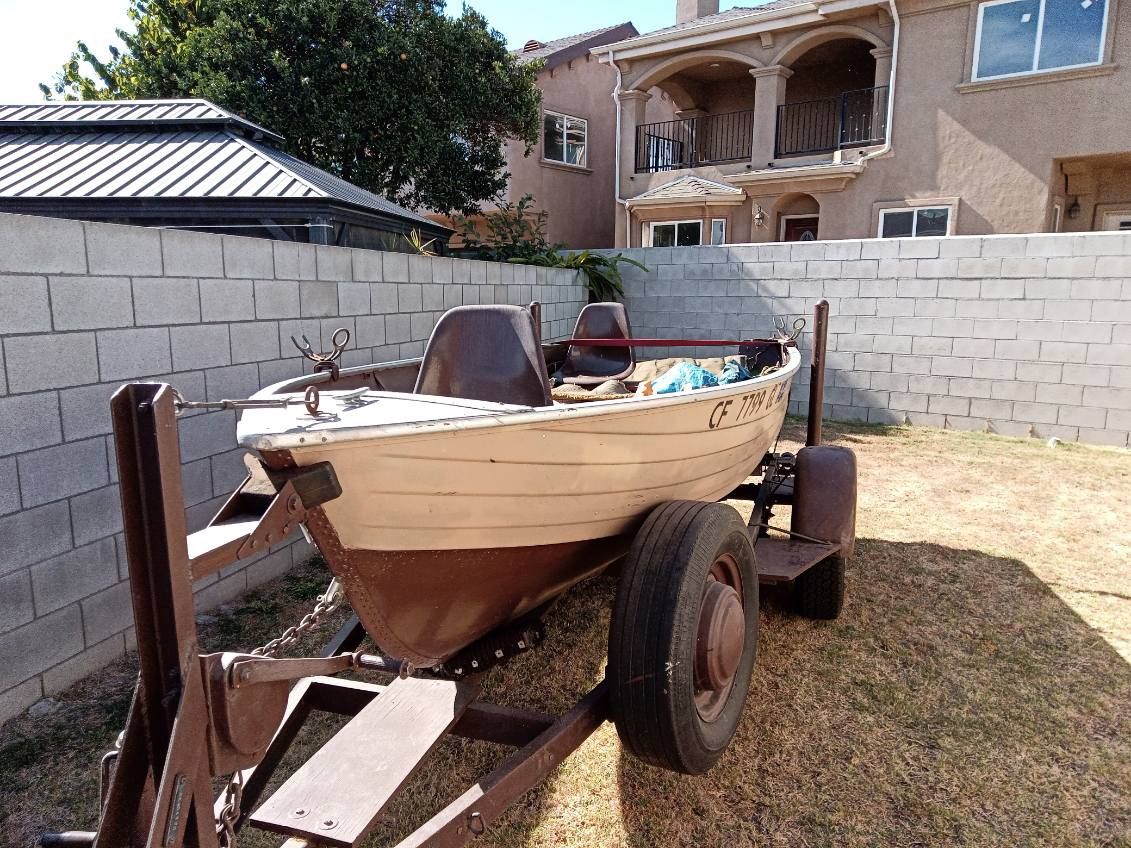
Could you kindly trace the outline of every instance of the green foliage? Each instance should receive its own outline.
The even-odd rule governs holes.
[[[509,261],[554,268],[562,268],[579,271],[585,276],[591,302],[608,301],[616,300],[624,295],[622,274],[619,265],[623,262],[646,272],[648,268],[638,261],[619,254],[612,256],[585,250],[579,252],[562,254],[559,247],[554,247],[532,257],[515,259]]]
[[[454,222],[463,242],[463,247],[481,259],[489,261],[511,261],[517,259],[527,259],[543,254],[550,249],[545,233],[548,214],[545,210],[533,211],[535,203],[533,195],[527,194],[514,203],[498,201],[495,210],[484,214],[479,218],[487,231],[482,234],[476,221],[461,215],[454,216]]]
[[[536,65],[520,65],[480,14],[467,7],[459,18],[445,17],[443,0],[130,0],[129,16],[137,31],[118,33],[127,48],[102,61],[82,42],[51,86],[40,86],[46,96],[73,99],[203,97],[287,136],[287,150],[341,177],[410,207],[424,206],[443,213],[478,211],[480,201],[498,196],[507,186],[504,145],[511,139],[523,143],[528,154],[539,133],[540,93],[535,85]]]

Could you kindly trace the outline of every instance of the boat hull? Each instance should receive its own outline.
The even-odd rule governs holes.
[[[367,630],[386,652],[422,664],[437,664],[490,631],[534,609],[622,556],[637,528],[655,505],[674,499],[717,500],[728,494],[753,471],[778,436],[788,403],[790,383],[799,363],[792,358],[789,367],[767,378],[712,391],[646,401],[606,401],[570,414],[533,412],[441,428],[321,442],[280,450],[258,450],[267,464],[276,467],[331,462],[344,494],[318,509],[307,525],[332,570],[342,577],[352,604]]]

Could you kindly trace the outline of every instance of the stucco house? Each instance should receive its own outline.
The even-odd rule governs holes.
[[[759,242],[783,240],[1131,229],[1131,8],[1119,9],[1120,0],[780,0],[756,7],[719,11],[719,0],[677,0],[677,25],[594,48],[592,56],[616,71],[617,126],[616,246]]]

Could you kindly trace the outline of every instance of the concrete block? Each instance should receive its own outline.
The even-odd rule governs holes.
[[[433,278],[432,263],[430,257],[412,254],[407,256],[408,264],[408,282],[420,284],[433,282]]]
[[[356,318],[357,340],[358,345],[362,347],[371,347],[384,345],[386,341],[385,320],[385,315],[369,315]]]
[[[881,259],[897,257],[899,252],[899,241],[892,239],[868,239],[860,242],[860,258],[869,259]]]
[[[937,336],[948,336],[958,341],[973,334],[973,320],[966,318],[936,317],[931,320],[931,333]]]
[[[53,277],[50,281],[51,307],[55,330],[62,331],[133,326],[134,314],[130,279],[123,277]]]
[[[970,409],[970,398],[933,395],[929,398],[928,409],[929,413],[951,416],[968,416]]]
[[[180,424],[182,461],[189,462],[228,451],[236,446],[234,413],[227,411],[217,411],[184,419]]]
[[[1020,361],[1016,363],[1017,373],[1017,380],[1036,383],[1043,382],[1058,382],[1062,380],[1062,367],[1059,363],[1031,362]]]
[[[1084,443],[1117,447],[1127,447],[1130,434],[1127,430],[1115,430],[1110,428],[1095,430],[1088,428],[1079,428],[1079,441]]]
[[[84,648],[81,614],[77,603],[51,614],[40,617],[24,626],[0,636],[0,689],[6,689],[39,673],[45,668],[53,666],[79,653]]]
[[[989,257],[1018,257],[1027,255],[1027,241],[1024,237],[1014,236],[992,236],[983,239],[982,255]]]
[[[925,356],[893,355],[892,360],[892,366],[891,371],[895,373],[914,374],[931,374],[931,357]]]
[[[433,315],[428,313],[419,313],[410,316],[410,336],[412,341],[427,340],[430,334],[435,322]]]
[[[976,299],[980,297],[981,281],[976,279],[943,278],[939,280],[938,287],[939,297],[959,299]]]
[[[290,548],[282,548],[247,566],[245,573],[246,584],[248,589],[255,588],[278,578],[289,571],[293,566]]]
[[[878,335],[874,337],[873,346],[873,352],[880,353],[903,354],[910,354],[914,337],[902,335]]]
[[[309,244],[297,244],[298,268],[298,280],[313,280],[317,279],[317,261],[316,246]]]
[[[40,392],[31,394],[0,398],[0,455],[6,455],[35,449],[58,443],[62,440],[58,409],[58,400],[55,392]]]
[[[199,283],[201,317],[204,322],[213,322],[251,320],[256,317],[255,301],[253,291],[253,281],[244,279],[201,279]]]
[[[395,252],[386,252],[382,254],[383,272],[383,281],[389,283],[409,283],[409,256],[403,253]],[[483,263],[468,263],[477,267],[481,274],[483,273]]]
[[[128,580],[123,580],[91,597],[85,599],[83,603],[83,629],[86,635],[86,644],[95,644],[111,637],[116,633],[120,633],[133,625],[133,614],[130,602],[130,584]]]
[[[961,378],[951,378],[949,382],[949,393],[954,396],[986,399],[991,397],[991,381],[979,379]]]
[[[1096,321],[1112,321],[1124,323],[1131,323],[1131,300],[1097,300],[1093,302],[1092,319]]]
[[[0,633],[6,632],[26,624],[35,618],[35,611],[32,594],[30,574],[28,570],[24,569],[12,573],[0,579]]]
[[[978,418],[1008,420],[1013,416],[1013,404],[1009,401],[984,399],[971,399],[970,410],[970,416]]]
[[[1093,277],[1095,272],[1096,258],[1091,256],[1059,256],[1048,259],[1046,273],[1051,277],[1074,279],[1084,279]]]
[[[224,264],[224,276],[229,278],[268,279],[275,275],[275,265],[273,241],[268,239],[228,236],[222,236],[222,245]]]
[[[870,374],[869,385],[872,389],[890,392],[904,392],[908,391],[909,385],[909,376],[895,373],[874,372]]]
[[[211,465],[210,458],[206,458],[182,464],[182,481],[186,506],[193,506],[213,497],[213,488],[211,476]]]
[[[1031,321],[1027,320],[1020,320],[1017,325],[1017,338],[1022,339],[1031,339],[1041,341],[1060,341],[1065,335],[1066,325],[1064,321],[1046,320]],[[1068,332],[1073,336],[1077,336],[1074,328]],[[1089,325],[1075,325],[1079,326],[1091,326]]]
[[[42,699],[43,695],[41,678],[36,677],[0,692],[0,725],[20,715],[30,706]]]
[[[981,257],[982,245],[982,239],[978,237],[949,237],[940,240],[940,257],[954,257],[958,258],[969,257]]]
[[[212,234],[170,229],[161,231],[161,245],[163,260],[163,274],[168,276],[201,277],[224,277],[222,239]]]
[[[1044,309],[1042,317],[1059,320],[1070,321],[1086,321],[1091,320],[1092,308],[1092,301],[1088,300],[1076,301],[1072,300],[1066,301],[1049,300],[1044,302]]]
[[[859,353],[855,355],[854,366],[857,370],[868,371],[884,371],[889,372],[893,370],[893,359],[892,355],[886,354],[864,353]]]
[[[43,675],[43,686],[45,695],[54,695],[60,693],[97,671],[105,667],[125,653],[126,647],[123,636],[118,634],[84,650],[75,656],[45,671]]]
[[[232,360],[233,364],[274,360],[280,357],[279,327],[275,322],[256,321],[228,325]]]
[[[354,281],[363,282],[380,282],[384,279],[382,258],[386,253],[382,251],[363,249],[355,249],[351,251],[352,261],[352,272],[351,277]]]
[[[16,511],[21,507],[18,479],[17,460],[13,457],[6,457],[0,460],[0,515],[5,515]]]
[[[915,300],[915,315],[919,317],[944,318],[954,317],[956,313],[956,301],[952,299],[940,298],[920,298]]]
[[[936,238],[907,238],[899,240],[900,257],[906,259],[931,259],[939,256],[940,240]]]
[[[892,286],[894,279],[912,278],[917,275],[917,263],[921,260],[911,259],[891,259],[879,259],[878,266],[878,274],[881,284]],[[884,293],[884,296],[895,295],[894,287],[889,291]]]
[[[959,259],[957,277],[962,278],[993,279],[1001,276],[1002,258],[970,257]]]
[[[95,275],[117,275],[132,276],[163,275],[161,239],[161,231],[149,228],[87,222],[85,226],[89,273]]]
[[[446,257],[437,256],[432,258],[433,280],[436,284],[444,285],[451,284],[454,279],[454,274],[453,259]],[[513,266],[495,264],[501,271],[505,268],[512,268]]]
[[[463,286],[455,284],[443,285],[443,308],[446,310],[463,305]]]
[[[1126,278],[1131,277],[1131,255],[1114,255],[1110,256],[1101,256],[1096,259],[1095,266],[1095,276],[1100,277],[1115,277]]]
[[[79,385],[99,381],[94,334],[89,332],[76,333],[58,333],[50,335],[8,337],[4,341],[4,356],[6,365],[8,390],[13,393],[26,392]]]
[[[1131,388],[1102,388],[1095,386],[1088,386],[1083,389],[1082,403],[1086,406],[1103,407],[1110,409],[1131,410]]]
[[[138,326],[155,325],[188,324],[198,323],[201,319],[199,286],[195,279],[181,278],[143,277],[133,279],[133,292],[135,321]]]
[[[118,579],[118,561],[115,540],[110,537],[76,549],[54,558],[35,565],[30,569],[30,573],[37,616],[42,616],[88,596],[115,583]]]
[[[1057,423],[1060,408],[1056,405],[1032,403],[1017,401],[1014,405],[1014,418],[1020,421],[1039,424],[1053,424]]]
[[[1111,366],[1071,364],[1067,363],[1063,366],[1062,378],[1065,382],[1090,387],[1106,387],[1111,385]],[[1087,401],[1092,405],[1105,405],[1094,401]],[[1087,388],[1084,394],[1087,398]]]
[[[402,284],[398,286],[398,311],[402,313],[407,313],[420,312],[423,308],[423,297],[421,284]],[[412,258],[423,258],[421,257],[409,257]]]
[[[331,281],[347,281],[352,279],[353,258],[351,250],[333,246],[317,245],[316,250],[316,267],[318,280]]]
[[[170,328],[173,364],[174,371],[183,371],[223,366],[231,364],[231,356],[228,326],[224,324],[176,327]]]
[[[213,368],[205,371],[206,399],[214,401],[218,400],[246,398],[260,389],[258,369],[256,363],[250,363],[223,367]]]
[[[281,280],[298,280],[301,276],[300,271],[299,244],[291,242],[272,241],[273,259],[273,274],[269,275]]]
[[[22,503],[25,508],[37,506],[107,485],[109,481],[105,444],[101,437],[83,441],[67,443],[22,454],[17,456]]]
[[[1006,359],[1034,361],[1038,359],[1041,342],[1033,340],[1021,340],[999,339],[995,345],[995,356]]]
[[[343,315],[367,315],[370,311],[370,293],[371,287],[369,283],[337,282],[338,314]]]
[[[1082,386],[1058,383],[1036,383],[1036,389],[1035,400],[1040,403],[1057,404],[1078,404],[1082,403],[1083,390]]]
[[[232,492],[244,479],[247,475],[246,466],[243,461],[246,453],[241,447],[211,457],[211,476],[213,483],[213,495],[218,496],[223,496]]]
[[[75,546],[81,546],[113,535],[122,531],[122,521],[119,486],[115,485],[94,490],[71,498],[70,507]]]
[[[41,507],[26,510],[0,518],[0,538],[4,539],[4,545],[0,546],[0,575],[43,560],[61,553],[73,547],[70,517],[68,505],[64,500]]]
[[[80,274],[87,272],[85,236],[82,222],[54,218],[4,214],[0,218],[0,273],[35,273],[44,274],[57,273]]]
[[[1039,360],[1043,362],[1052,362],[1061,363],[1066,362],[1083,363],[1087,361],[1088,345],[1083,343],[1047,341],[1041,341],[1040,348]]]
[[[913,393],[926,395],[928,394],[947,395],[949,392],[950,379],[944,376],[935,376],[913,375],[908,379],[908,390]]]
[[[952,351],[953,340],[949,338],[942,338],[926,336],[919,336],[914,338],[912,345],[912,353],[923,356],[949,356]]]
[[[1041,278],[1047,276],[1048,259],[1044,257],[1020,256],[1009,256],[1002,259],[1002,276],[1006,278]]]
[[[52,319],[47,279],[43,277],[31,276],[0,275],[0,334],[15,333],[49,332],[52,327]]]
[[[938,296],[938,280],[910,278],[897,280],[897,296],[901,298],[934,298]]]
[[[1017,321],[1001,319],[974,319],[973,336],[977,338],[1004,339],[1010,340],[1017,338]]]
[[[916,394],[894,392],[889,395],[889,404],[891,408],[908,412],[926,412],[928,400],[928,396]]]
[[[222,604],[233,600],[245,592],[247,588],[247,579],[245,570],[239,572],[203,587],[195,591],[196,608],[201,611],[208,611]]]
[[[1131,366],[1131,344],[1088,344],[1087,364],[1122,366]]]
[[[957,300],[955,317],[967,317],[992,319],[998,317],[998,306],[1000,302],[995,300],[985,301],[973,299],[969,300]]]
[[[957,275],[958,263],[958,258],[936,258],[934,259],[921,259],[917,260],[916,276],[923,278],[953,278]]]
[[[984,279],[981,284],[981,294],[982,298],[1002,299],[1023,298],[1025,294],[1025,284],[1023,280],[1013,279]]]
[[[955,377],[970,377],[972,373],[972,360],[956,357],[936,356],[932,357],[931,370],[931,375],[937,375]]]
[[[338,314],[338,304],[337,289],[334,283],[326,281],[303,281],[299,283],[300,299],[300,313],[302,317],[329,317]]]
[[[1096,429],[1104,429],[1107,423],[1108,410],[1104,408],[1073,405],[1068,406],[1061,406],[1059,417],[1056,423],[1071,427],[1084,427]]]
[[[1088,276],[1070,279],[1070,292],[1068,297],[1074,300],[1117,299],[1121,297],[1125,281],[1121,278],[1102,278]]]
[[[254,280],[253,289],[256,319],[298,318],[301,314],[299,285],[297,280]]]
[[[374,314],[390,314],[398,312],[399,307],[398,294],[398,285],[390,283],[376,283],[370,285],[370,300],[371,306],[370,311]]]
[[[954,338],[951,352],[954,356],[984,359],[989,359],[993,357],[995,352],[995,340],[991,339],[969,338]],[[1012,364],[1007,367],[1012,368]]]
[[[424,285],[421,287],[422,291],[422,306],[425,311],[443,311],[444,307],[444,292],[446,288],[452,287],[450,283],[446,285]]]

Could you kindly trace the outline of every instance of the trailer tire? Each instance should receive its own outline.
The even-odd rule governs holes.
[[[684,774],[700,774],[708,770],[728,747],[739,724],[747,697],[758,641],[758,582],[753,549],[746,526],[732,506],[696,501],[672,501],[655,507],[636,536],[622,568],[610,628],[608,679],[611,714],[623,744],[633,755],[650,764]]]
[[[794,582],[792,597],[793,610],[798,614],[812,619],[825,620],[837,619],[843,609],[846,560],[838,555],[834,555],[805,571]]]

